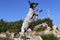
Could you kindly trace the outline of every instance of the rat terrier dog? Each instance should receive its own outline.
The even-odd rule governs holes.
[[[22,35],[24,35],[25,29],[26,31],[29,26],[34,20],[36,16],[39,16],[33,12],[35,12],[35,9],[38,4],[39,3],[31,3],[29,0],[29,4],[30,6],[29,11],[22,25],[21,30]]]

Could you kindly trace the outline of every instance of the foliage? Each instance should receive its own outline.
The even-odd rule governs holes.
[[[50,18],[46,18],[42,20],[42,21],[47,23],[49,27],[50,26],[52,29],[53,24],[51,19]]]
[[[58,40],[58,38],[52,34],[48,34],[50,35],[41,35],[42,39],[45,40]]]
[[[36,29],[37,32],[42,31],[43,31],[47,28],[42,26]]]
[[[4,32],[8,30],[14,32],[16,30],[21,31],[21,27],[23,22],[23,20],[21,20],[13,22],[7,22],[2,19],[0,19],[0,32]],[[51,28],[53,24],[51,19],[47,18],[43,18],[45,19],[39,19],[36,21],[32,22],[30,26],[29,26],[33,31],[33,28],[37,25],[42,23],[45,22],[46,22]]]
[[[30,28],[33,30],[34,27],[39,24],[46,22],[51,29],[53,25],[53,24],[51,19],[49,18],[43,18],[45,19],[40,19],[36,21],[35,20],[32,24],[31,22]]]
[[[5,21],[1,19],[0,22],[0,32],[4,32],[8,30],[10,31],[14,31],[18,29],[19,32],[21,29],[22,24],[23,20],[21,20],[13,22],[5,22]]]

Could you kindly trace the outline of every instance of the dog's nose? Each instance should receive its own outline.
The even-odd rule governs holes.
[[[38,5],[38,3],[35,4]]]

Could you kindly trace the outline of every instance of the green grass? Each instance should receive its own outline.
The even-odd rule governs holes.
[[[50,35],[43,35],[41,36],[43,40],[58,40],[58,38],[52,34],[48,34]]]

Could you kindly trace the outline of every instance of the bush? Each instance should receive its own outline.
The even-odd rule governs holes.
[[[45,40],[58,40],[58,38],[52,34],[48,34],[50,35],[41,35],[42,39]]]
[[[41,27],[36,29],[37,32],[42,31],[44,31],[46,28],[42,26],[39,26]]]

